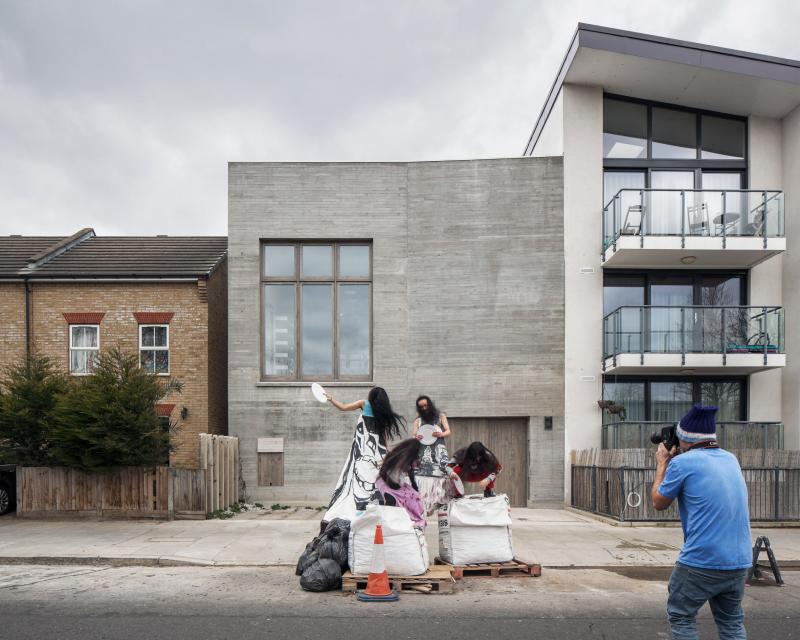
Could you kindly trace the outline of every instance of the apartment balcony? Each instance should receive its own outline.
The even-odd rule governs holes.
[[[606,268],[678,268],[685,267],[748,268],[785,250],[786,244],[784,225],[784,197],[782,191],[736,190],[721,191],[717,190],[621,189],[608,203],[603,211],[602,263]]]
[[[781,307],[746,306],[730,307],[702,306],[623,306],[607,315],[603,321],[603,372],[618,374],[734,374],[743,375],[785,366],[785,334],[784,311]]]
[[[784,443],[783,423],[778,422],[724,421],[717,423],[717,438],[721,447],[727,449],[783,449]],[[652,446],[649,437],[655,433],[660,433],[663,427],[674,426],[675,422],[635,421],[625,421],[602,425],[602,449],[644,448]]]

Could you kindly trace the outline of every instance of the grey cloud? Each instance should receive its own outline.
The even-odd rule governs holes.
[[[578,20],[795,58],[800,57],[793,28],[800,16],[791,2],[668,3],[499,1],[425,2],[189,2],[106,1],[37,2],[29,0],[4,0],[0,10],[0,233],[63,234],[90,224],[100,233],[225,233],[228,160],[415,160],[519,155]]]

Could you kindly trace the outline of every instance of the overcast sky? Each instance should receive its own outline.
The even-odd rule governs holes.
[[[226,234],[228,161],[352,161],[462,159],[520,155],[578,21],[792,58],[800,59],[800,2],[786,1],[518,1],[275,1],[0,0],[0,234],[62,235],[90,225],[100,234]]]

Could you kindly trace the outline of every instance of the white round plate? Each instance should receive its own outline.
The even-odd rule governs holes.
[[[462,497],[465,493],[465,489],[462,481],[460,477],[456,474],[451,476],[451,481],[456,492]]]
[[[436,442],[436,438],[432,434],[438,429],[433,425],[428,424],[424,424],[419,427],[417,434],[421,436],[420,443],[427,445],[431,445]]]
[[[316,400],[322,403],[326,403],[327,399],[324,388],[318,383],[312,383],[311,387],[311,391],[314,396]]]

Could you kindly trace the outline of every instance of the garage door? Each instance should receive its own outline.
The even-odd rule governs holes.
[[[496,493],[507,493],[512,506],[527,506],[528,447],[527,428],[528,418],[447,418],[452,431],[452,436],[447,443],[451,457],[460,448],[467,446],[474,441],[480,441],[495,453],[503,467],[495,488]],[[467,493],[477,493],[481,490],[478,484],[468,483],[466,487]]]

